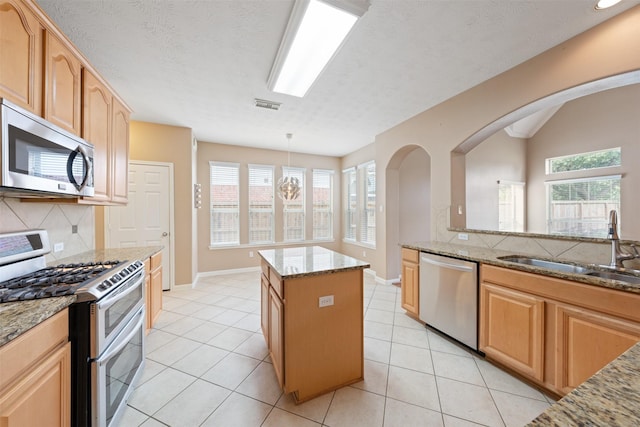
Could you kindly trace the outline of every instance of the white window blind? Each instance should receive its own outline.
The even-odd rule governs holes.
[[[357,197],[357,177],[355,168],[350,168],[343,171],[344,201],[343,199],[344,213],[344,224],[343,239],[355,241],[356,237],[357,217],[357,206],[358,202]]]
[[[274,242],[274,167],[265,165],[248,165],[248,174],[249,186],[248,191],[249,203],[249,243],[253,244],[270,243]]]
[[[360,242],[372,245],[375,245],[376,241],[376,169],[374,161],[361,166],[362,173],[363,205],[361,210],[360,235]]]
[[[499,212],[498,219],[499,231],[520,232],[524,232],[524,193],[525,183],[501,180],[498,181],[499,203]]]
[[[239,164],[233,163],[210,162],[211,218],[211,233],[210,240],[212,246],[233,245],[239,244]]]
[[[330,170],[313,169],[313,239],[316,240],[329,240],[333,238],[333,178],[334,172]]]
[[[620,212],[620,198],[621,174],[611,176],[599,176],[576,179],[550,181],[546,182],[548,198],[547,231],[552,234],[569,235],[575,235],[605,238],[608,232],[608,219],[610,210],[614,209]]]
[[[301,189],[299,197],[295,200],[283,201],[284,241],[288,242],[295,241],[303,241],[305,238],[305,168],[282,167],[283,176],[288,176],[298,178]]]

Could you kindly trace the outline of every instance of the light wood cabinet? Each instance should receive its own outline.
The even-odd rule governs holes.
[[[529,378],[534,382],[559,395],[565,395],[640,340],[640,295],[608,288],[483,264],[480,276],[480,349],[490,359]]]
[[[162,301],[163,289],[162,284],[163,280],[162,273],[162,253],[158,252],[145,260],[145,267],[146,275],[145,279],[146,303],[146,332],[148,333],[156,321],[162,309]]]
[[[74,199],[38,198],[36,202],[77,203],[95,205],[127,204],[128,187],[129,123],[130,111],[127,107],[85,58],[32,0],[0,0],[0,96],[44,118],[54,124],[89,141],[95,148],[93,162],[95,196]],[[96,215],[96,225],[99,229],[101,216]],[[97,243],[102,240],[96,237]]]
[[[412,249],[402,248],[402,260],[401,283],[401,307],[406,310],[408,314],[418,317],[419,313],[419,262],[420,252]]]
[[[68,339],[68,311],[65,309],[4,346],[0,350],[0,426],[40,426],[65,427],[70,425],[70,394],[71,386],[70,357],[71,351]]]
[[[269,293],[269,352],[280,387],[284,387],[284,342],[283,338],[284,314],[283,303],[273,288],[270,288]]]
[[[302,402],[340,387],[362,380],[364,376],[363,319],[363,273],[361,269],[289,278],[280,277],[264,260],[262,264],[261,323],[270,355],[278,381],[286,393],[292,393],[295,402]],[[333,305],[320,307],[319,298],[333,295]]]
[[[539,381],[543,381],[544,335],[544,299],[521,292],[496,286],[483,282],[480,289],[480,317],[486,321],[481,322],[479,341],[481,350],[488,356],[504,365]]]
[[[35,13],[30,10],[21,0],[0,0],[0,96],[38,115],[42,114],[42,102],[41,98],[43,77],[42,58],[42,26]]]
[[[632,346],[640,340],[640,324],[636,324],[592,311],[564,305],[557,305],[556,310],[557,325],[556,330],[557,353],[556,378],[556,385],[562,392],[567,393],[590,377],[607,364]]]
[[[46,31],[44,48],[45,68],[44,109],[44,118],[52,123],[77,135],[81,135],[81,62],[69,48],[52,33]]]
[[[82,137],[94,145],[93,169],[94,179],[94,195],[91,199],[92,201],[109,202],[111,198],[112,187],[111,180],[111,167],[112,159],[111,155],[112,109],[112,98],[111,94],[101,81],[85,68],[83,74],[83,105],[82,116],[83,128]]]

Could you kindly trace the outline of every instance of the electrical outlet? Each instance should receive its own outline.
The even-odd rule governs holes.
[[[467,241],[468,239],[468,234],[466,233],[458,233],[458,237],[457,235],[458,240],[462,240]]]
[[[319,307],[325,307],[334,305],[334,295],[327,295],[329,296],[325,296],[319,297]]]
[[[54,246],[53,251],[55,252],[59,252],[64,250],[64,243],[62,242],[58,242],[60,243],[55,243]]]
[[[254,253],[253,251],[249,251],[249,257],[252,258],[254,257]]]

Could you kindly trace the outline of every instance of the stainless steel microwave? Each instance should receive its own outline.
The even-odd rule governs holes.
[[[93,146],[84,140],[15,105],[8,101],[0,98],[1,173],[0,178],[0,195],[18,195],[23,197],[94,196],[93,172]]]

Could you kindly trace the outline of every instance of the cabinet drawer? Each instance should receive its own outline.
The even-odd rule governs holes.
[[[268,279],[269,277],[270,272],[269,271],[269,266],[266,262],[262,261],[261,264],[261,270],[264,277]]]
[[[402,249],[402,259],[406,261],[417,263],[419,263],[419,251],[411,249],[403,248]]]
[[[145,274],[149,275],[151,270],[150,269],[150,258],[146,258],[144,262]]]
[[[269,280],[271,285],[280,298],[284,300],[284,290],[283,288],[281,279],[271,270],[270,271]]]
[[[42,359],[68,340],[68,309],[65,309],[29,330],[14,340],[0,348],[0,389],[3,389],[10,383],[27,371],[33,369]]]
[[[151,271],[155,270],[156,268],[161,267],[160,266],[162,262],[162,254],[163,253],[159,252],[151,256],[150,261],[150,267]]]

